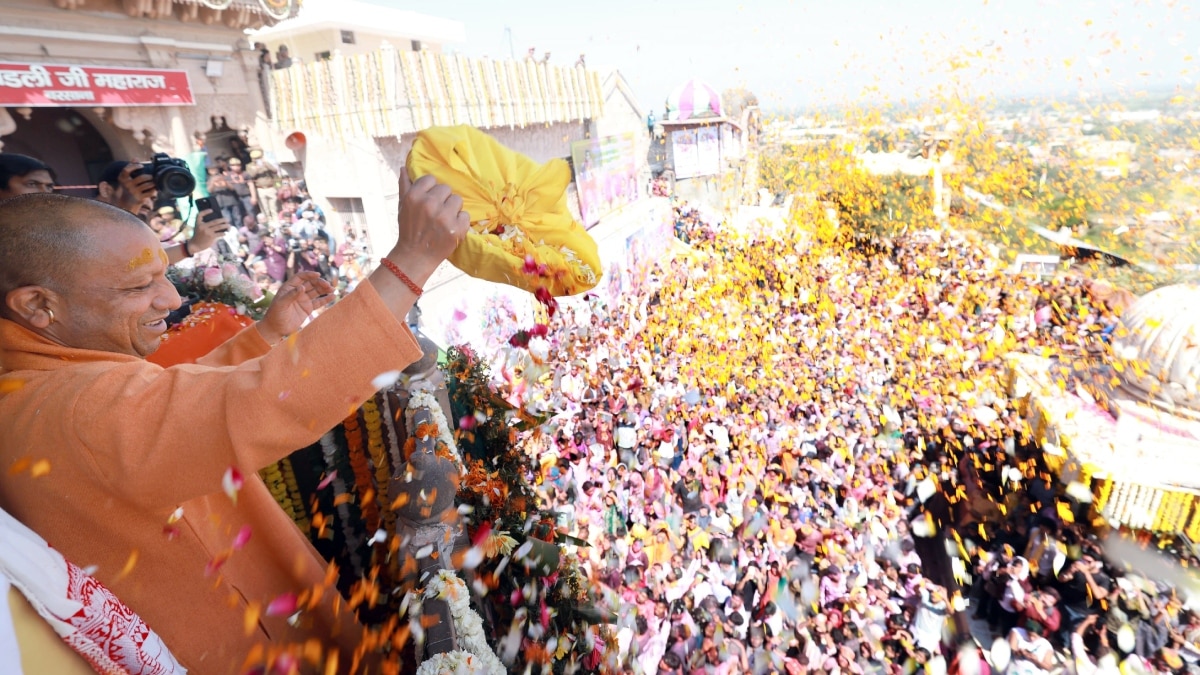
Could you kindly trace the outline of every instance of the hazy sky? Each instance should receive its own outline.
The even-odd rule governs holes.
[[[572,64],[583,51],[590,66],[617,67],[631,84],[642,106],[660,108],[669,91],[690,76],[700,77],[719,89],[742,84],[756,93],[765,106],[816,105],[847,102],[865,96],[876,99],[926,96],[955,79],[994,94],[1038,94],[1169,85],[1195,89],[1200,61],[1200,13],[1189,0],[1175,2],[1118,0],[749,0],[737,1],[607,0],[583,3],[577,0],[455,0],[445,3],[415,3],[398,0],[375,1],[459,20],[465,24],[468,42],[447,47],[471,55],[508,56],[509,42],[504,28],[511,28],[513,53],[522,58],[529,46],[552,53],[552,62]]]

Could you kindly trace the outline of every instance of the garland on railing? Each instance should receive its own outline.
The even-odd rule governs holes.
[[[557,543],[583,543],[555,532],[554,515],[542,507],[529,479],[537,473],[531,459],[516,446],[520,433],[538,434],[543,420],[508,404],[492,387],[488,367],[469,347],[450,347],[444,367],[456,416],[460,417],[459,445],[472,456],[459,490],[458,501],[465,506],[467,526],[472,539],[485,556],[474,572],[489,590],[481,602],[495,642],[506,637],[511,631],[522,630],[521,647],[509,667],[511,672],[523,672],[530,667],[546,667],[542,672],[566,673],[578,669],[593,673],[612,651],[614,634],[597,624],[604,618],[590,603],[589,585],[576,557],[563,553]],[[560,554],[558,566],[547,574],[527,562],[551,548]]]
[[[363,444],[362,432],[357,411],[344,420],[343,426],[346,435],[349,460],[353,473],[355,487],[359,497],[358,505],[363,515],[368,535],[372,535],[380,527],[381,517],[372,475]]]
[[[300,491],[289,459],[285,458],[279,462],[271,465],[260,471],[260,475],[272,496],[288,515],[306,535],[310,535],[310,524]]]
[[[374,468],[374,478],[378,507],[382,512],[382,521],[385,531],[390,532],[395,531],[395,515],[384,501],[387,495],[387,487],[391,478],[391,470],[383,435],[382,415],[375,399],[369,399],[362,407],[363,417],[367,432],[367,453]]]
[[[485,637],[481,618],[470,606],[470,594],[464,582],[451,571],[443,570],[430,579],[425,588],[414,592],[408,606],[411,633],[415,640],[424,633],[420,623],[422,601],[436,598],[446,601],[452,617],[458,649],[450,652],[435,655],[423,662],[417,670],[417,675],[442,675],[459,672],[486,675],[503,675],[507,672],[504,665],[492,650]]]
[[[404,588],[395,568],[400,543],[386,496],[393,468],[415,448],[415,437],[437,436],[436,452],[464,468],[456,501],[473,546],[466,554],[473,579],[469,587],[447,572],[432,592],[440,595],[444,588],[472,589],[477,613],[454,613],[460,652],[423,663],[421,673],[445,672],[450,665],[478,664],[494,672],[589,673],[604,670],[607,657],[615,652],[614,634],[599,622],[609,620],[590,605],[590,586],[575,555],[565,553],[560,544],[586,545],[556,532],[553,513],[541,505],[530,481],[537,474],[530,457],[517,446],[521,434],[538,434],[543,420],[508,404],[492,387],[487,366],[466,347],[449,349],[444,370],[454,415],[447,419],[433,394],[414,385],[408,405],[430,409],[432,422],[407,430],[400,406],[388,390],[381,392],[318,442],[263,473],[272,495],[309,535],[319,551],[336,563],[337,585],[361,620],[379,632],[378,644],[394,644],[388,659],[401,658],[396,649],[412,650],[407,604],[429,596],[431,584],[426,579],[423,589]],[[501,670],[495,671],[496,647],[513,635],[519,649],[504,652]],[[483,636],[483,641],[460,641],[463,634]]]
[[[342,551],[350,565],[351,581],[362,578],[366,572],[360,551],[363,539],[357,530],[355,523],[363,524],[361,511],[357,512],[357,517],[352,517],[350,506],[352,496],[341,476],[351,473],[347,451],[339,449],[335,433],[331,431],[324,435],[319,442],[325,463],[327,477],[333,489],[333,503],[343,536],[343,544]]]

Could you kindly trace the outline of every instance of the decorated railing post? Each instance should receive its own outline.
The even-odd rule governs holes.
[[[403,462],[397,465],[388,486],[388,496],[396,518],[396,533],[400,542],[398,557],[401,581],[408,588],[424,587],[443,570],[453,571],[452,560],[454,552],[463,550],[468,543],[455,506],[455,500],[463,469],[447,419],[450,407],[443,376],[437,366],[438,347],[418,333],[424,356],[404,371],[404,379],[393,388],[405,410],[403,418],[408,437],[403,448]],[[423,599],[418,620],[425,637],[418,658],[423,661],[436,654],[447,653],[458,649],[453,619],[448,602],[441,598]]]
[[[415,447],[390,484],[390,495],[394,503],[398,498],[402,504],[397,508],[397,533],[401,542],[399,554],[403,581],[406,586],[417,587],[444,570],[452,570],[451,562],[452,554],[465,541],[454,505],[459,479],[459,470],[454,461],[438,454],[436,426],[432,412],[427,409],[409,409],[414,430]],[[442,599],[436,598],[423,601],[420,622],[425,631],[423,660],[434,654],[456,650],[454,627],[448,604]]]

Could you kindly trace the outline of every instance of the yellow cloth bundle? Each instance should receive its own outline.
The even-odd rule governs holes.
[[[555,158],[544,165],[505,147],[486,133],[469,126],[434,127],[417,133],[406,168],[412,181],[430,174],[462,198],[471,222],[471,231],[449,258],[450,262],[472,277],[511,285],[533,292],[545,287],[553,296],[574,295],[594,288],[602,272],[597,244],[568,211],[565,192],[570,180],[570,170],[566,162]]]

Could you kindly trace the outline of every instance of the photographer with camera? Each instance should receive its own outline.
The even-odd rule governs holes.
[[[154,213],[154,205],[161,194],[172,199],[189,196],[197,183],[182,160],[171,158],[163,153],[158,153],[147,163],[116,161],[109,164],[101,175],[97,187],[96,200],[124,210],[147,222]],[[171,264],[177,263],[213,246],[229,228],[229,222],[220,216],[213,218],[214,210],[208,207],[198,213],[192,237],[182,243],[163,246]]]

